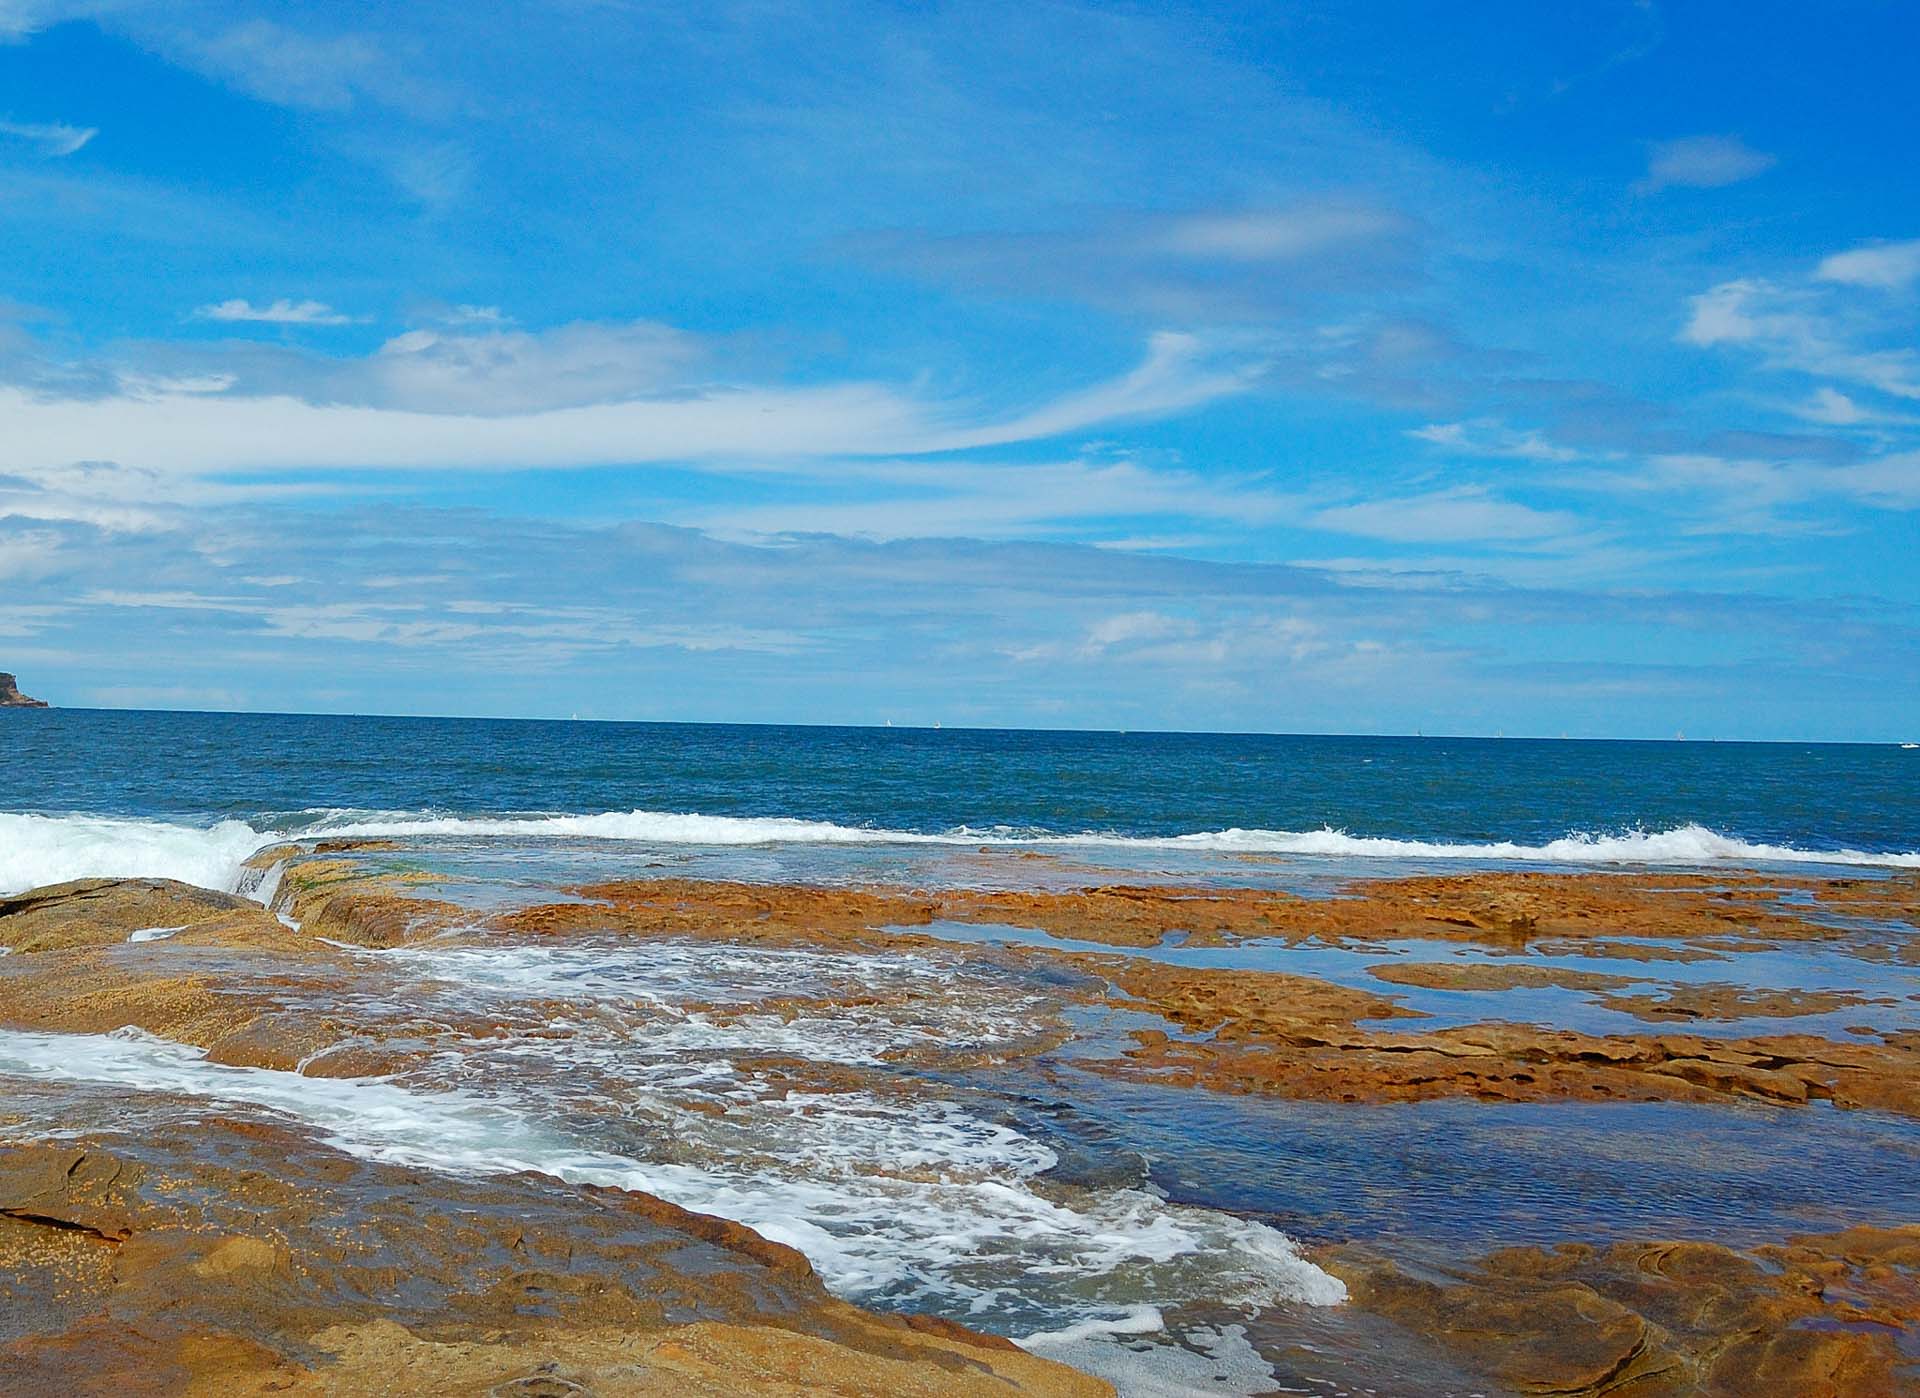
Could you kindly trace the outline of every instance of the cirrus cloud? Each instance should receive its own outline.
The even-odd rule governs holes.
[[[1698,135],[1653,143],[1649,148],[1647,172],[1634,186],[1634,193],[1651,194],[1672,187],[1717,188],[1748,180],[1768,171],[1777,163],[1777,157],[1748,147],[1739,137],[1727,135]]]
[[[24,142],[36,148],[40,154],[52,158],[68,157],[84,148],[98,133],[97,128],[75,126],[64,123],[26,123],[9,120],[0,120],[0,135]]]
[[[258,307],[242,297],[198,307],[193,313],[194,318],[231,323],[256,323],[290,325],[340,326],[355,323],[355,318],[316,300],[294,300],[282,298]]]

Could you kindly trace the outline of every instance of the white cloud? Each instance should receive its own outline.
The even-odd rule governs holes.
[[[1308,520],[1314,527],[1358,536],[1404,542],[1473,542],[1498,545],[1534,544],[1571,535],[1581,527],[1578,518],[1563,512],[1541,510],[1493,495],[1482,487],[1461,486],[1404,497],[1367,501],[1319,510]]]
[[[1357,682],[1400,657],[1391,645],[1374,638],[1352,636],[1346,627],[1332,634],[1322,623],[1298,613],[1239,614],[1228,618],[1179,616],[1146,609],[1112,614],[1088,624],[1078,645],[1053,640],[1002,652],[1015,663],[1092,663],[1177,670],[1187,677],[1252,672],[1269,679],[1276,669],[1299,669],[1331,683]]]
[[[438,318],[448,325],[483,325],[502,326],[512,323],[512,318],[505,315],[500,307],[487,305],[459,304],[452,307]]]
[[[235,387],[237,377],[230,373],[149,374],[131,370],[116,372],[117,382],[123,391],[134,396],[146,396],[172,394],[221,393]]]
[[[1803,420],[1827,426],[1847,427],[1920,425],[1920,419],[1910,415],[1880,411],[1866,407],[1850,396],[1829,386],[1821,386],[1807,399],[1792,406],[1789,411]]]
[[[19,582],[44,576],[58,570],[65,541],[52,530],[12,530],[0,539],[0,580]],[[30,634],[28,628],[0,628],[0,634]],[[7,612],[12,613],[14,609],[10,602]]]
[[[1650,194],[1671,187],[1715,188],[1737,183],[1760,175],[1778,163],[1773,155],[1752,149],[1734,135],[1698,135],[1651,144],[1646,175],[1633,186],[1636,193]]]
[[[1846,466],[1828,469],[1821,474],[1820,483],[1824,488],[1849,495],[1862,502],[1892,509],[1920,509],[1920,449],[1890,454]]]
[[[1739,532],[1773,534],[1799,534],[1831,530],[1830,523],[1809,515],[1804,509],[1791,516],[1775,513],[1779,507],[1826,499],[1890,510],[1920,509],[1920,452],[1905,450],[1838,466],[1696,452],[1663,453],[1647,457],[1633,469],[1603,473],[1565,483],[1621,494],[1687,494],[1716,502],[1710,516],[1693,510],[1690,532]]]
[[[432,206],[446,205],[460,198],[470,186],[476,166],[476,159],[471,151],[457,141],[382,143],[366,147],[363,152],[370,161],[382,168],[405,194],[422,204]]]
[[[1536,430],[1515,430],[1493,419],[1476,419],[1470,421],[1431,424],[1410,430],[1407,435],[1434,445],[1480,457],[1497,457],[1540,462],[1567,462],[1579,458],[1579,453],[1551,442]]]
[[[1177,213],[1114,213],[1092,226],[1066,230],[939,235],[917,231],[868,235],[846,243],[851,250],[913,275],[1049,299],[1071,298],[1152,317],[1162,324],[1266,326],[1298,318],[1305,307],[1417,278],[1422,229],[1416,221],[1389,207],[1303,201],[1287,207],[1200,209]]]
[[[563,334],[544,344],[516,335],[444,338],[424,330],[400,337],[387,353],[337,369],[359,401],[308,398],[291,391],[210,393],[166,391],[71,399],[0,385],[0,415],[8,424],[8,463],[19,470],[94,458],[188,474],[309,468],[561,468],[671,461],[766,465],[818,457],[919,454],[1052,437],[1104,422],[1169,413],[1249,386],[1249,371],[1198,363],[1187,337],[1156,337],[1141,368],[1009,418],[986,416],[966,405],[930,403],[880,384],[849,382],[812,386],[696,385],[661,382],[656,375],[681,351],[672,338],[643,330],[618,354],[602,336],[573,347]],[[649,396],[554,406],[541,377],[564,379],[570,363],[592,366],[627,394],[638,387]],[[528,406],[488,415],[477,410],[518,394]],[[410,400],[396,404],[368,403],[369,386]]]
[[[1135,418],[1164,416],[1251,389],[1263,370],[1261,363],[1236,360],[1223,363],[1207,353],[1207,343],[1199,336],[1181,332],[1162,331],[1151,336],[1147,357],[1139,367],[1120,377],[1081,392],[1065,395],[1034,411],[999,425],[958,430],[945,441],[946,449],[960,449],[1054,436],[1097,424]]]
[[[1820,280],[1856,286],[1902,291],[1920,279],[1920,238],[1910,241],[1878,243],[1830,255],[1821,261],[1815,274]]]
[[[1192,626],[1155,611],[1135,611],[1115,615],[1102,619],[1089,627],[1082,648],[1084,652],[1095,653],[1187,633]]]
[[[316,300],[293,301],[282,297],[265,306],[255,306],[247,299],[235,298],[197,308],[193,313],[196,318],[225,322],[334,326],[355,323],[355,318],[335,310],[331,306]]]
[[[1850,344],[1843,328],[1805,293],[1793,292],[1762,279],[1740,279],[1718,285],[1690,299],[1690,315],[1679,336],[1682,342],[1702,347],[1741,346],[1761,354],[1771,366],[1856,383],[1902,398],[1920,398],[1920,359],[1912,349],[1863,349]]]
[[[72,155],[87,145],[98,133],[96,128],[74,126],[62,123],[24,123],[0,119],[0,135],[24,141],[34,146],[45,156],[56,158]]]
[[[1246,211],[1190,215],[1173,220],[1156,239],[1168,251],[1182,256],[1248,262],[1287,261],[1367,241],[1403,235],[1410,229],[1406,218],[1382,210],[1331,206],[1273,211]]]
[[[228,81],[245,92],[278,104],[318,110],[342,110],[352,106],[355,95],[384,71],[387,62],[378,47],[366,39],[350,35],[322,38],[312,37],[265,20],[253,20],[209,37],[180,37],[177,42],[198,68]]]
[[[197,529],[205,511],[295,497],[316,497],[333,493],[327,488],[305,483],[254,483],[238,485],[181,479],[149,469],[124,467],[111,461],[81,461],[53,466],[20,467],[0,477],[0,518],[89,525],[114,536]]]
[[[416,328],[387,341],[365,367],[381,404],[413,410],[499,415],[622,400],[663,392],[685,383],[684,374],[705,352],[699,338],[658,322],[615,324],[576,323],[540,333],[500,330],[464,334]]]
[[[1111,545],[1113,526],[1130,521],[1180,519],[1241,533],[1298,514],[1300,499],[1249,480],[1210,478],[1182,470],[1151,470],[1132,462],[1069,461],[1012,465],[944,460],[936,463],[904,461],[834,463],[831,483],[861,491],[860,499],[822,499],[817,480],[809,476],[804,499],[740,507],[704,508],[669,515],[674,521],[734,536],[828,533],[883,539],[969,536],[984,538],[1029,537],[1037,533],[1083,537]]]

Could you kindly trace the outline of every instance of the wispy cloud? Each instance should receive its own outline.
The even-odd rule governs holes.
[[[939,402],[887,385],[858,381],[803,385],[687,382],[664,373],[686,359],[687,344],[656,326],[624,333],[534,338],[518,332],[446,337],[431,331],[408,332],[344,374],[337,361],[308,383],[254,391],[244,382],[222,393],[166,391],[67,398],[0,385],[0,410],[8,419],[10,461],[44,467],[93,458],[192,474],[308,468],[566,468],[668,461],[758,460],[768,464],[826,456],[921,454],[1052,438],[1109,422],[1164,416],[1250,387],[1251,371],[1183,336],[1156,336],[1139,368],[1022,411],[995,413],[965,402]],[[585,403],[554,400],[579,375],[596,395]],[[316,323],[302,305],[292,305],[290,323]],[[235,317],[259,314],[242,301]]]
[[[1720,284],[1691,299],[1689,318],[1680,333],[1681,342],[1702,347],[1738,346],[1758,353],[1772,366],[1862,385],[1886,394],[1909,399],[1920,398],[1920,357],[1911,347],[1865,348],[1850,342],[1847,328],[1806,294],[1760,279],[1741,279]]]
[[[1004,463],[944,459],[937,461],[834,462],[792,483],[790,498],[746,505],[680,507],[671,518],[731,536],[835,534],[886,539],[945,537],[1012,538],[1037,536],[1080,538],[1112,546],[1114,530],[1130,521],[1176,521],[1199,526],[1186,543],[1238,537],[1304,513],[1305,499],[1259,479],[1209,477],[1176,468],[1153,469],[1131,461],[1084,460]]]
[[[1382,209],[1339,205],[1312,205],[1291,209],[1235,211],[1178,216],[1138,234],[1142,248],[1158,247],[1171,254],[1194,259],[1258,263],[1286,263],[1360,245],[1405,236],[1411,228],[1408,219]]]
[[[1505,458],[1538,462],[1568,462],[1578,459],[1580,452],[1553,442],[1536,429],[1516,430],[1497,420],[1484,418],[1470,421],[1432,424],[1409,430],[1407,436],[1465,455],[1478,458]]]
[[[1855,286],[1904,291],[1920,279],[1920,239],[1900,242],[1876,243],[1828,256],[1819,263],[1815,276],[1821,280]]]
[[[1160,320],[1193,325],[1250,323],[1291,316],[1349,291],[1404,284],[1416,276],[1421,230],[1416,221],[1389,206],[1304,199],[1285,206],[1194,210],[1166,215],[1118,211],[1077,230],[948,235],[914,232],[863,235],[844,244],[849,253],[897,271],[978,290],[1082,301]]]
[[[700,338],[658,322],[615,324],[575,323],[540,333],[492,328],[471,332],[417,329],[389,339],[366,364],[366,380],[382,405],[416,411],[503,415],[631,399],[687,387],[689,370],[706,355]],[[469,313],[460,317],[461,323],[497,326],[495,320]]]
[[[512,317],[506,315],[498,306],[467,304],[458,304],[448,308],[436,317],[443,323],[455,326],[504,326],[512,323]]]
[[[44,655],[70,648],[90,654],[93,686],[153,684],[152,655],[172,656],[167,681],[229,690],[234,706],[538,713],[597,711],[598,716],[1048,722],[1134,726],[1400,729],[1472,712],[1490,690],[1538,703],[1530,668],[1543,647],[1559,664],[1591,667],[1578,692],[1612,692],[1623,676],[1606,638],[1625,628],[1656,655],[1687,656],[1688,679],[1725,699],[1724,729],[1766,729],[1783,684],[1842,698],[1897,671],[1916,643],[1896,620],[1872,608],[1638,589],[1630,593],[1487,585],[1461,575],[1355,578],[1296,567],[1154,558],[1053,544],[920,539],[886,545],[821,535],[762,546],[639,523],[586,526],[465,511],[267,509],[206,513],[108,546],[96,526],[0,520],[0,565],[14,590],[0,630],[15,629]],[[1615,729],[1669,723],[1658,697],[1613,719]],[[405,539],[407,579],[388,587],[395,543]],[[1764,661],[1771,683],[1719,672]]]
[[[285,325],[339,326],[355,323],[355,318],[316,300],[294,300],[282,298],[258,307],[247,299],[235,298],[199,307],[193,312],[194,318],[233,323],[259,323]]]
[[[253,19],[209,32],[183,24],[162,31],[165,48],[189,64],[253,96],[282,105],[320,111],[345,111],[364,95],[399,106],[419,96],[426,86],[406,72],[375,39],[356,33],[316,34],[265,19]]]
[[[1582,521],[1570,513],[1538,509],[1500,496],[1481,486],[1456,486],[1412,496],[1371,500],[1319,510],[1311,516],[1311,524],[1321,529],[1389,541],[1418,543],[1439,542],[1501,545],[1532,544],[1569,537],[1582,530]]]
[[[1138,367],[1112,380],[1060,396],[1044,406],[1000,424],[962,429],[945,439],[945,447],[959,449],[1052,437],[1104,423],[1165,416],[1246,391],[1256,384],[1265,366],[1229,345],[1225,353],[1214,351],[1202,337],[1182,332],[1162,331],[1151,336],[1146,357]]]
[[[1853,397],[1828,386],[1822,386],[1806,399],[1791,405],[1789,411],[1803,420],[1821,425],[1846,428],[1868,426],[1920,426],[1920,418],[1910,414],[1884,411],[1863,405]]]
[[[1633,187],[1636,193],[1651,194],[1672,187],[1717,188],[1749,180],[1775,167],[1777,157],[1751,148],[1735,135],[1698,135],[1657,142],[1649,146],[1647,172]]]
[[[98,133],[97,128],[75,126],[63,123],[26,123],[9,120],[0,120],[0,136],[24,142],[36,148],[42,155],[53,158],[70,156],[85,147]]]

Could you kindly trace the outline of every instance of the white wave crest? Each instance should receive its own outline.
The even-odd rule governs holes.
[[[1120,851],[1260,854],[1358,861],[1376,859],[1558,865],[1813,865],[1920,868],[1920,853],[1808,848],[1748,841],[1692,823],[1661,831],[1574,833],[1536,846],[1508,841],[1481,843],[1359,836],[1336,830],[1291,831],[1237,828],[1166,836],[1133,836],[1096,832],[1054,834],[960,827],[936,834],[781,817],[739,817],[635,810],[592,814],[535,814],[468,817],[402,812],[313,811],[272,830],[229,819],[207,827],[126,818],[0,814],[0,894],[83,877],[166,877],[211,888],[238,890],[247,858],[269,845],[303,837],[346,837],[592,840],[642,845],[728,847],[790,845],[1081,847]]]
[[[241,821],[227,820],[206,829],[152,821],[85,816],[47,816],[0,813],[0,893],[11,893],[81,878],[170,878],[208,888],[232,891],[245,860],[267,842],[259,831]]]
[[[1075,846],[1120,849],[1277,854],[1337,858],[1593,864],[1620,863],[1668,864],[1789,863],[1920,868],[1920,853],[1815,849],[1751,842],[1691,823],[1662,831],[1575,833],[1535,846],[1508,841],[1477,843],[1357,836],[1329,828],[1301,831],[1233,828],[1168,836],[1132,836],[1098,832],[1048,834],[962,826],[937,834],[780,817],[737,817],[637,810],[586,815],[533,815],[474,818],[340,813],[319,823],[313,833],[359,837],[452,836],[556,837],[667,845],[745,846],[782,844]]]
[[[973,837],[848,826],[834,823],[783,817],[737,817],[637,810],[591,814],[515,815],[471,818],[397,814],[345,814],[326,819],[314,827],[313,833],[346,837],[462,836],[552,837],[679,845],[742,846],[788,843],[821,844],[929,844],[978,843]]]
[[[1578,864],[1630,863],[1683,865],[1796,863],[1920,868],[1920,852],[1875,852],[1850,849],[1824,850],[1751,842],[1691,823],[1663,831],[1635,831],[1617,834],[1577,832],[1542,844],[1441,842],[1357,836],[1329,829],[1307,832],[1232,829],[1140,841],[1122,838],[1080,837],[1089,843],[1144,844],[1173,848],[1333,857]]]

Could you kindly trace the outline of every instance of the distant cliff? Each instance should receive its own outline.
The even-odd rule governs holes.
[[[49,706],[43,701],[31,698],[22,694],[17,687],[15,676],[9,673],[0,672],[0,707],[45,708]]]

